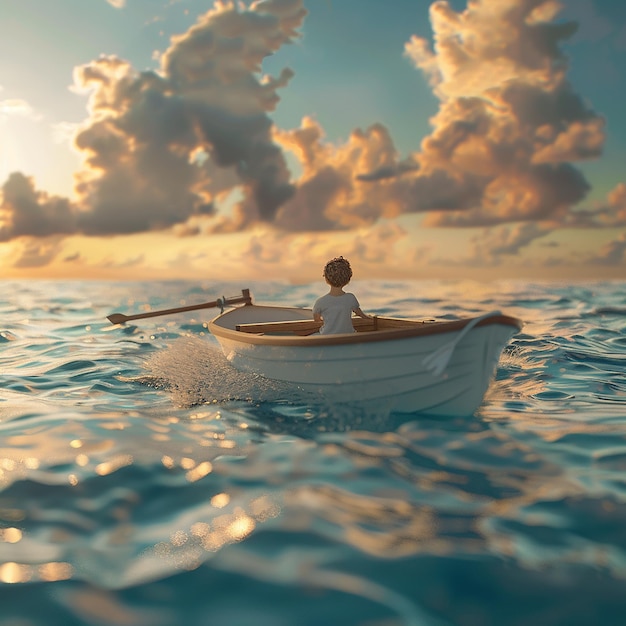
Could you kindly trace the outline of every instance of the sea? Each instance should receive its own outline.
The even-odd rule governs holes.
[[[256,303],[309,307],[325,290],[321,283],[4,281],[0,285],[0,626],[618,626],[626,624],[626,282],[562,283],[525,282],[357,281],[350,285],[366,312],[387,316],[452,320],[495,310],[520,318],[525,325],[504,350],[493,381],[478,411],[462,418],[390,413],[366,403],[321,405],[278,383],[233,370],[206,325],[220,310],[209,309],[112,325],[105,317],[114,312],[129,314],[193,305],[250,289]]]

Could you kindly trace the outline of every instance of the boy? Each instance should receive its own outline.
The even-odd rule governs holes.
[[[329,293],[319,298],[315,303],[313,309],[314,320],[323,323],[319,333],[324,334],[349,333],[355,332],[351,319],[353,312],[360,317],[367,319],[371,317],[363,313],[355,296],[351,293],[344,292],[343,287],[349,283],[352,277],[350,262],[342,257],[331,259],[324,267],[324,276],[326,283],[330,285]]]

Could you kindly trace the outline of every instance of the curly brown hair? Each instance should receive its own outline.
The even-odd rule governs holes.
[[[327,262],[324,268],[324,277],[331,286],[338,287],[342,287],[348,284],[352,277],[352,270],[349,261],[341,256]]]

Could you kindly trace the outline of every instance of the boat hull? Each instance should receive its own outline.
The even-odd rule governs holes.
[[[272,307],[251,306],[225,313],[210,324],[210,329],[219,342],[228,361],[237,369],[282,382],[328,403],[356,402],[381,403],[391,411],[405,413],[421,412],[435,415],[458,416],[470,415],[478,408],[493,377],[503,348],[519,328],[509,323],[490,323],[473,328],[459,341],[442,375],[436,376],[423,364],[424,359],[445,344],[453,341],[463,330],[406,336],[406,332],[387,333],[388,337],[377,340],[373,333],[365,340],[366,333],[356,333],[336,343],[324,343],[321,336],[299,338],[295,342],[286,337],[276,337],[264,342],[256,335],[241,338],[241,333],[233,332],[235,320],[220,324],[220,318],[234,314],[234,318],[270,321]],[[311,312],[275,307],[283,312],[277,315],[283,319],[305,319]]]

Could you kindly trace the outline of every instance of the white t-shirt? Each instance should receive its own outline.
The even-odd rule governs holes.
[[[320,330],[320,334],[326,334],[349,333],[355,332],[351,319],[353,310],[354,311],[360,307],[356,297],[351,293],[345,293],[338,296],[327,294],[319,298],[315,303],[313,309],[313,313],[321,315],[323,319],[323,324]]]

